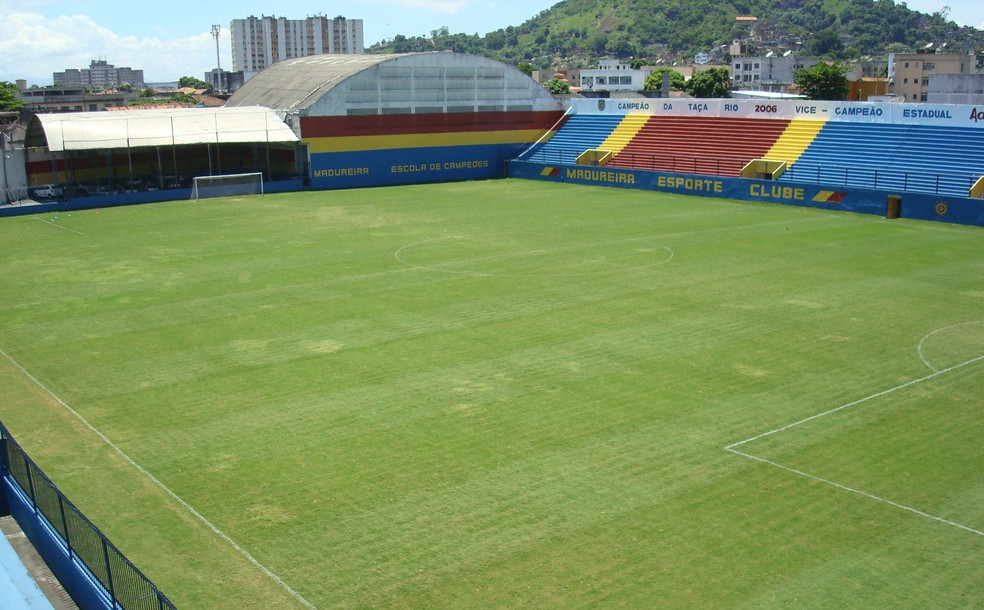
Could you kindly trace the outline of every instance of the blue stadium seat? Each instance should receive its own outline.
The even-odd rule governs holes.
[[[782,177],[782,181],[816,183],[838,186],[935,194],[966,197],[975,180],[984,173],[984,130],[916,125],[861,123],[831,121],[826,124],[803,154]]]
[[[575,115],[570,116],[552,138],[544,143],[534,148],[528,153],[521,156],[525,160],[542,163],[573,164],[579,155],[586,150],[596,148],[606,140],[623,119],[620,115]]]

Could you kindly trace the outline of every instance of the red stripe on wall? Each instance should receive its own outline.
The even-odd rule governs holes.
[[[537,129],[548,129],[562,117],[562,111],[516,111],[505,112],[448,113],[312,117],[301,117],[301,138],[366,136],[435,133]]]

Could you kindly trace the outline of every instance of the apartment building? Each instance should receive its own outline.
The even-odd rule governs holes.
[[[57,87],[94,87],[101,90],[124,85],[129,85],[135,88],[139,89],[144,87],[144,77],[143,70],[134,70],[128,67],[117,67],[104,60],[92,60],[88,69],[68,69],[62,72],[53,72],[53,84]]]
[[[818,60],[812,59],[797,58],[791,50],[780,54],[770,52],[763,56],[733,56],[732,75],[735,89],[742,90],[752,90],[785,93],[793,83],[796,71],[815,66]]]
[[[927,102],[929,94],[930,76],[939,74],[962,75],[972,74],[975,63],[974,57],[968,54],[918,53],[894,53],[889,55],[889,91],[908,102]]]
[[[262,16],[231,20],[231,36],[233,72],[243,72],[246,81],[265,68],[283,60],[322,54],[364,54],[363,20],[359,19],[347,19],[341,16],[329,18],[324,15],[316,15],[301,19],[288,19],[284,17]]]

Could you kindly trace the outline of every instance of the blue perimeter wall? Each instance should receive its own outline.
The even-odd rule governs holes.
[[[886,216],[889,197],[893,196],[901,198],[898,217],[969,225],[984,226],[984,200],[909,193],[897,193],[849,188],[833,189],[814,184],[801,184],[716,176],[686,175],[626,169],[570,165],[548,165],[515,160],[508,163],[508,177],[534,180],[665,192],[766,203],[773,203]]]
[[[331,153],[311,153],[311,189],[357,188],[448,181],[461,181],[504,177],[504,161],[519,154],[521,147],[515,144],[471,145],[386,149],[366,151],[351,151]]]
[[[0,206],[0,218],[4,217],[103,208],[119,206],[185,200],[190,200],[192,189],[186,188],[121,194],[78,197],[70,200],[21,205]],[[306,190],[307,186],[303,179],[282,181],[264,182],[264,190],[265,194]]]

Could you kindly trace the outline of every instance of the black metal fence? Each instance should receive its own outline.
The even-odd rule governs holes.
[[[115,607],[127,610],[176,610],[175,605],[115,547],[64,495],[39,468],[16,442],[0,422],[0,444],[5,450],[0,461],[5,469],[0,475],[10,475],[30,501],[36,514],[44,519],[48,526],[58,533],[70,557],[80,564],[105,588]]]

